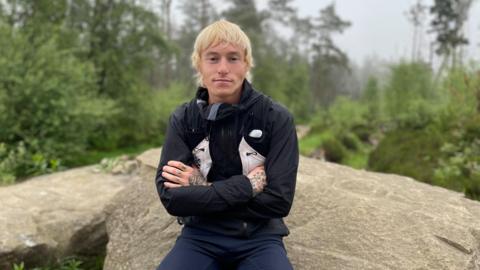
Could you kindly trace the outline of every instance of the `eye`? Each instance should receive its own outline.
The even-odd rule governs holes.
[[[211,62],[215,62],[218,61],[218,57],[214,56],[209,56],[208,58],[207,56],[207,61]]]
[[[234,62],[239,60],[239,57],[235,56],[233,56],[229,58],[229,61]]]

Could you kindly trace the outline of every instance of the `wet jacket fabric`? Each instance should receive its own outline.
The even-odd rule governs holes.
[[[289,230],[285,225],[282,218],[288,215],[293,202],[298,164],[298,146],[293,117],[284,107],[257,91],[245,80],[242,87],[242,92],[239,104],[208,104],[208,90],[200,87],[194,99],[176,109],[171,115],[156,177],[156,187],[161,200],[168,213],[178,217],[180,223],[186,226],[235,237],[251,237],[264,234],[287,235]],[[213,185],[209,186],[189,186],[167,189],[163,184],[166,180],[161,177],[162,168],[169,160],[177,160],[191,166],[196,165],[202,174]],[[246,175],[254,168],[263,164],[265,167],[267,183],[262,192],[254,196],[250,182]]]

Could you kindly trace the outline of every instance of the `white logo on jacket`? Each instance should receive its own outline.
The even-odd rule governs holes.
[[[239,149],[238,149],[242,165],[242,171],[243,175],[247,176],[250,171],[259,166],[264,164],[266,158],[248,144],[243,136],[239,145]],[[206,138],[200,142],[192,151],[194,158],[196,164],[205,179],[210,171],[212,165],[212,161],[209,148],[209,142]],[[250,131],[249,136],[253,138],[260,138],[262,135],[262,131],[257,129]]]

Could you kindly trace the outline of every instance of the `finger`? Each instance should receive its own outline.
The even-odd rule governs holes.
[[[162,177],[163,177],[169,181],[181,184],[181,179],[178,177],[174,175],[164,171],[162,173]]]
[[[179,184],[177,184],[169,182],[164,182],[164,186],[167,188],[174,188],[183,187]]]
[[[168,165],[176,168],[182,171],[189,172],[193,171],[193,168],[189,166],[188,166],[183,163],[179,161],[176,161],[172,160],[167,163]]]
[[[262,165],[260,166],[258,166],[251,170],[250,173],[255,173],[261,171],[265,171],[264,166]]]
[[[173,175],[180,176],[181,176],[183,172],[181,170],[171,166],[166,165],[164,166],[163,166],[162,170],[167,172]]]

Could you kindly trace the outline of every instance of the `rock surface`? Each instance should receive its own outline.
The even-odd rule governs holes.
[[[107,232],[110,240],[107,246],[107,254],[104,265],[104,270],[113,270],[154,269],[159,262],[171,248],[175,239],[179,232],[180,228],[175,218],[166,213],[159,200],[154,182],[154,176],[160,155],[159,150],[154,149],[146,152],[137,158],[138,163],[140,167],[139,172],[140,176],[137,181],[130,182],[128,186],[115,197],[111,204],[112,209],[108,211],[112,213],[107,220]]]
[[[286,221],[292,234],[284,239],[290,258],[296,270],[321,269],[456,269],[480,270],[480,203],[466,199],[461,194],[418,182],[406,177],[355,170],[344,166],[319,161],[301,157],[296,195],[292,210]],[[107,222],[109,240],[104,270],[135,270],[154,269],[172,246],[180,228],[175,219],[167,214],[161,205],[155,190],[154,174],[161,151],[155,148],[138,157],[141,173],[141,180],[133,182],[116,196],[112,205],[112,213]]]
[[[0,188],[0,270],[10,269],[13,263],[25,262],[26,267],[38,266],[73,254],[92,255],[100,254],[108,241],[105,225],[105,220],[107,215],[106,207],[111,199],[126,186],[131,176],[125,175],[114,176],[110,174],[93,172],[93,167],[86,167],[37,177],[19,184]]]

